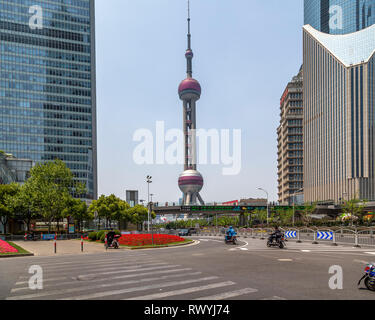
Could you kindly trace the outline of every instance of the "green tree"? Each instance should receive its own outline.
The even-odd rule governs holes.
[[[352,226],[354,223],[354,216],[361,217],[364,215],[364,209],[366,205],[366,201],[363,201],[357,198],[353,198],[345,203],[342,209],[342,212],[345,213],[349,213],[351,216],[351,220]]]
[[[71,198],[67,201],[67,205],[63,212],[63,216],[68,217],[73,217],[73,218],[77,223],[79,232],[80,231],[82,231],[83,223],[83,221],[88,221],[93,220],[94,216],[91,212],[89,212],[86,202],[79,199]]]
[[[48,225],[48,232],[50,233],[52,220],[58,222],[64,217],[63,212],[71,198],[71,194],[73,193],[77,186],[73,179],[73,175],[69,168],[60,160],[55,160],[55,161],[42,164],[38,164],[31,169],[30,174],[30,178],[26,181],[25,186],[31,192],[32,202],[38,205],[38,209],[41,215]]]
[[[312,219],[312,215],[316,210],[317,204],[315,203],[305,203],[304,205],[304,209],[301,211],[299,211],[299,215],[301,216],[302,222],[306,225],[310,224]]]
[[[19,191],[19,186],[16,184],[10,184],[6,185],[0,185],[0,221],[3,226],[4,232],[5,234],[7,230],[6,228],[9,221],[14,215],[14,211],[8,204],[11,198],[12,197],[16,195]]]
[[[135,224],[137,224],[138,229],[141,229],[142,226],[145,221],[148,221],[148,209],[145,207],[141,205],[137,205],[129,209],[129,213],[131,217],[131,221]],[[156,216],[154,212],[151,213],[151,217],[153,220]]]

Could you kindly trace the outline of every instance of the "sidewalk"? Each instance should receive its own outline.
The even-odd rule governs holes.
[[[54,241],[12,241],[17,245],[21,246],[21,247],[30,252],[34,253],[35,256],[52,256],[63,255],[86,254],[101,253],[105,252],[104,244],[100,243],[96,243],[84,242],[84,250],[85,251],[81,252],[81,240],[61,240],[56,242],[57,254],[54,253]],[[107,251],[112,251],[111,249]]]

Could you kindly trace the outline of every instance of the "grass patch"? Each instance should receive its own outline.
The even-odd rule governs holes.
[[[129,249],[140,248],[156,248],[165,247],[174,246],[182,244],[192,243],[194,241],[192,240],[186,239],[185,241],[175,242],[166,244],[158,245],[152,245],[138,246],[134,246],[120,245],[120,247],[131,248]]]
[[[19,251],[16,253],[0,253],[0,256],[15,256],[23,254],[29,254],[31,253],[21,247],[17,245],[12,242],[8,241],[6,241],[7,243]]]

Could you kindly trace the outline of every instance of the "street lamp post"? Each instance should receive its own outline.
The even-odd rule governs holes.
[[[269,223],[269,199],[268,192],[265,190],[261,188],[258,188],[258,190],[264,191],[266,193],[267,197],[267,226]]]
[[[146,178],[147,183],[148,187],[148,207],[147,205],[148,209],[148,226],[147,230],[150,231],[150,215],[151,217],[150,208],[150,198],[149,187],[151,182],[152,184],[152,176],[149,176],[149,174]]]

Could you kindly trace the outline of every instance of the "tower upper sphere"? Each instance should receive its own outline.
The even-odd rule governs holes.
[[[188,78],[184,80],[183,80],[179,86],[178,92],[181,100],[189,100],[193,99],[195,100],[199,100],[201,95],[201,87],[198,81],[192,78]]]

